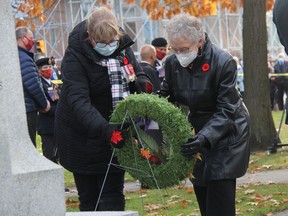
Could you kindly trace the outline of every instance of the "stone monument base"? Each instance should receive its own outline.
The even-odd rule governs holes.
[[[138,213],[139,212],[131,211],[109,211],[103,212],[96,211],[98,212],[93,211],[95,212],[70,212],[66,213],[66,216],[139,216]]]

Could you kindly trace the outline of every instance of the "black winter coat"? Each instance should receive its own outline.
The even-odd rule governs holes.
[[[161,87],[161,94],[165,96],[170,96],[170,100],[182,105],[186,106],[190,109],[189,119],[196,133],[204,135],[212,146],[202,155],[203,162],[198,159],[193,173],[196,178],[194,184],[199,185],[203,185],[207,182],[212,180],[229,179],[236,178],[244,175],[248,166],[250,153],[249,140],[249,114],[244,104],[236,87],[237,67],[235,62],[230,55],[221,50],[211,43],[207,36],[206,41],[197,58],[193,62],[191,67],[183,68],[178,61],[175,55],[168,57],[165,63],[165,78]]]
[[[44,113],[39,112],[38,116],[37,127],[37,131],[39,135],[54,135],[54,125],[55,113],[58,101],[59,100],[52,100],[51,95],[50,97],[49,91],[52,92],[50,91],[54,88],[56,92],[56,94],[60,95],[59,89],[55,89],[54,84],[50,83],[42,77],[41,78],[42,85],[46,96],[50,103],[50,109],[48,112]]]
[[[158,72],[155,66],[152,65],[147,62],[142,62],[144,61],[140,62],[140,65],[145,73],[149,76],[152,82],[153,86],[153,91],[154,93],[160,90],[160,87],[161,83],[160,79],[158,75]]]
[[[112,111],[112,100],[111,87],[107,70],[107,67],[103,67],[96,63],[105,58],[96,52],[88,41],[88,36],[84,21],[76,26],[69,36],[68,45],[61,66],[63,84],[61,90],[61,95],[57,107],[55,121],[55,125],[56,143],[58,146],[60,162],[65,168],[72,172],[86,174],[91,174],[104,173],[107,169],[107,165],[111,157],[112,151],[110,144],[105,140],[104,133],[104,129],[107,125]],[[133,66],[137,77],[142,76],[147,78],[147,75],[143,72],[130,47],[134,43],[127,34],[120,39],[119,48],[109,57],[121,59],[121,51],[125,51],[126,56],[128,60]],[[134,83],[129,82],[130,92],[135,90]],[[119,170],[112,165],[109,172],[116,172]],[[113,163],[117,163],[117,160],[114,156]]]

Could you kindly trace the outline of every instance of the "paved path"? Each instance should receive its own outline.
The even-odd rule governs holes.
[[[238,179],[237,180],[237,184],[254,183],[258,182],[263,183],[268,183],[272,182],[279,183],[288,183],[288,169],[283,169],[285,170],[275,170],[262,172],[254,173],[252,174],[248,173],[244,176]],[[126,182],[125,185],[124,190],[127,191],[136,191],[140,189],[140,184],[137,182]],[[185,183],[185,186],[188,187],[192,187],[192,185],[188,178]]]

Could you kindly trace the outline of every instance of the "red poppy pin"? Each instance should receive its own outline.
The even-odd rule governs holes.
[[[124,56],[123,61],[124,65],[127,65],[128,64],[128,60],[126,56]]]
[[[204,63],[206,64],[203,64],[202,69],[203,72],[207,72],[210,68],[210,65],[208,63]]]

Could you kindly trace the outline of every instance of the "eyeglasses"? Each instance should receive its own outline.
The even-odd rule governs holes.
[[[186,54],[190,52],[191,51],[191,47],[189,48],[185,47],[185,48],[176,49],[172,47],[171,46],[171,51],[175,54]]]
[[[118,45],[119,41],[120,40],[114,40],[107,43],[105,42],[94,42],[96,43],[96,47],[101,48],[103,48],[107,46],[108,44],[110,47],[114,47]]]

